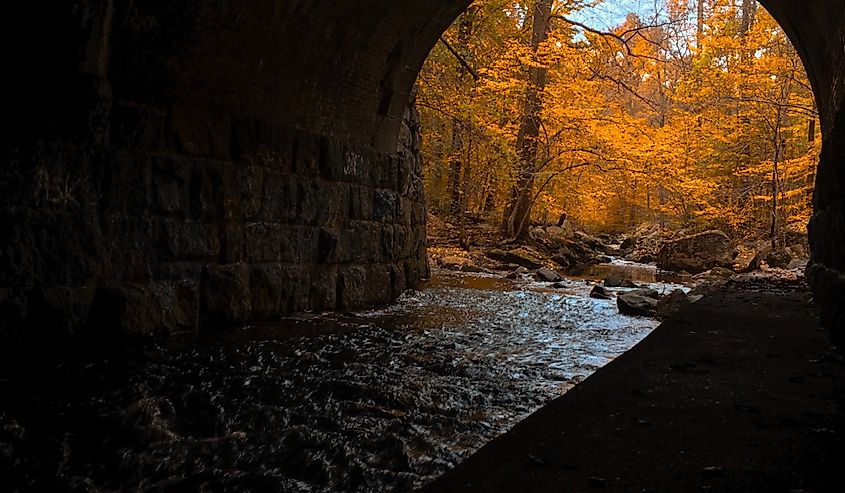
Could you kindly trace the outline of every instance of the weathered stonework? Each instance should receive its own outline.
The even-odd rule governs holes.
[[[427,273],[425,250],[425,214],[419,153],[418,116],[413,108],[406,111],[400,144],[393,153],[243,116],[225,115],[211,122],[190,115],[201,110],[144,107],[117,101],[110,113],[110,145],[35,142],[7,149],[0,183],[4,192],[0,220],[0,312],[4,333],[31,326],[46,334],[121,330],[130,334],[172,333],[260,320],[305,310],[353,309],[388,302]]]
[[[17,180],[15,203],[5,203],[0,224],[0,249],[3,261],[0,271],[0,300],[4,326],[24,322],[63,332],[120,327],[128,333],[176,332],[208,326],[226,326],[303,310],[348,309],[388,302],[427,272],[424,250],[425,211],[421,185],[418,141],[407,124],[416,125],[409,110],[402,147],[394,154],[345,144],[333,139],[256,120],[233,118],[220,132],[228,137],[225,150],[218,139],[201,140],[184,136],[198,129],[172,120],[166,129],[174,139],[192,144],[154,152],[137,148],[110,148],[105,156],[92,157],[71,148],[40,150],[46,156],[31,163],[6,161],[3,190]]]
[[[414,117],[406,108],[416,76],[432,45],[470,1],[337,0],[332,2],[269,0],[116,2],[111,0],[69,0],[41,2],[13,2],[4,9],[7,56],[4,60],[4,116],[7,123],[0,150],[0,333],[25,328],[29,335],[122,329],[131,333],[159,333],[229,325],[307,309],[345,309],[385,302],[425,274],[423,205]],[[824,144],[811,231],[812,263],[809,272],[828,327],[845,328],[845,158],[845,11],[842,0],[763,0],[764,4],[784,26],[806,63],[821,115]]]

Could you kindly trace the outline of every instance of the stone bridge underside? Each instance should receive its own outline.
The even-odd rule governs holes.
[[[425,217],[415,113],[406,109],[417,72],[438,37],[467,5],[468,0],[46,0],[5,5],[4,114],[7,130],[0,141],[0,332],[46,335],[117,330],[132,333],[161,333],[240,323],[308,309],[349,309],[388,301],[425,274]],[[809,272],[829,326],[842,326],[845,296],[845,3],[841,0],[769,0],[763,2],[787,30],[804,59],[817,95],[825,141],[811,232],[814,259]]]

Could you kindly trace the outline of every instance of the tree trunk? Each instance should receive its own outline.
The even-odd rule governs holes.
[[[705,0],[697,0],[697,34],[696,38],[697,42],[697,47],[700,48],[702,44],[703,35],[704,27],[704,17],[705,11],[704,4]]]
[[[461,126],[461,122],[456,119],[453,123],[451,150],[449,162],[448,195],[450,199],[450,206],[449,211],[451,216],[456,217],[461,213],[461,198],[462,196],[461,183],[463,152],[463,130]]]
[[[464,152],[465,136],[467,132],[465,124],[458,118],[453,119],[451,151],[449,161],[449,179],[447,192],[450,198],[450,216],[457,217],[463,215],[463,197],[465,192],[462,177],[470,163],[464,163]],[[458,35],[457,53],[463,61],[458,63],[457,68],[458,80],[461,85],[465,81],[468,70],[465,64],[469,58],[469,43],[472,32],[472,23],[476,9],[470,8],[461,16]]]
[[[775,137],[775,147],[773,161],[772,184],[771,239],[771,245],[772,249],[777,249],[777,231],[779,226],[778,222],[779,194],[779,171],[780,151],[781,145],[778,131]]]
[[[542,96],[546,86],[547,68],[538,66],[530,66],[528,72],[528,79],[524,104],[516,146],[518,158],[516,173],[516,183],[511,192],[511,201],[505,212],[503,224],[503,233],[510,238],[523,238],[527,236],[532,205],[532,193],[534,186],[542,107]],[[540,46],[548,38],[552,0],[537,0],[534,10],[531,44],[532,52],[536,54]]]
[[[740,32],[742,36],[746,35],[753,25],[756,17],[757,4],[756,0],[742,0],[741,16],[741,23]]]

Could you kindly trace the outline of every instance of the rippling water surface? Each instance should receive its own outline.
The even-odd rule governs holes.
[[[459,277],[439,272],[428,285],[405,294],[394,306],[381,310],[345,315],[303,316],[272,324],[192,338],[87,352],[74,350],[60,360],[47,352],[7,358],[0,374],[0,475],[20,489],[99,491],[134,489],[159,491],[191,489],[218,491],[406,491],[429,481],[644,338],[656,325],[655,321],[618,315],[614,302],[589,299],[589,284],[572,280],[559,287],[485,277]]]

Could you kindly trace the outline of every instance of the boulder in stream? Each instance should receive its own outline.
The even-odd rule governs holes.
[[[625,294],[635,295],[657,300],[661,297],[657,290],[650,288],[642,288],[638,289],[635,289]]]
[[[537,280],[545,282],[559,282],[564,278],[559,274],[551,269],[545,268],[541,268],[537,270],[535,275]]]
[[[617,296],[617,305],[619,312],[625,315],[636,316],[643,316],[650,317],[655,315],[657,307],[658,300],[653,298],[631,293],[624,293]]]
[[[731,267],[733,262],[733,250],[728,236],[720,231],[709,231],[665,242],[661,247],[657,259],[657,264],[660,269],[670,271],[685,271],[695,274],[703,272],[716,267]]]
[[[690,304],[691,302],[688,298],[688,296],[683,290],[677,289],[667,296],[666,296],[659,300],[656,310],[659,317],[663,318],[667,318],[676,313],[684,307]]]
[[[500,249],[491,249],[485,252],[486,256],[494,260],[502,262],[516,264],[529,269],[537,269],[542,267],[545,262],[543,257],[537,251],[524,247],[518,247],[508,251]]]
[[[765,257],[766,262],[770,268],[787,268],[792,261],[793,257],[790,251],[784,248],[779,248],[769,252]]]
[[[593,287],[590,293],[590,297],[596,299],[610,300],[613,296],[613,293],[605,288],[605,286],[597,285]]]
[[[603,284],[606,287],[636,288],[637,286],[634,282],[629,279],[623,278],[614,274],[610,274],[604,279]]]

